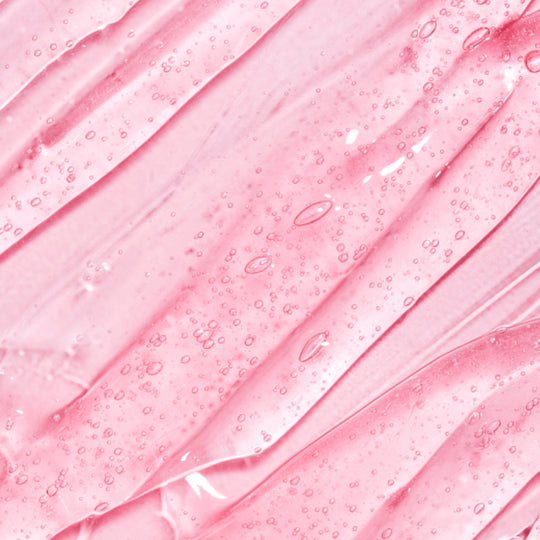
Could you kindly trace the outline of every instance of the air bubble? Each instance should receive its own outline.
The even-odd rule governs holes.
[[[251,275],[260,273],[265,271],[270,266],[272,262],[272,257],[265,255],[256,257],[246,264],[245,268],[245,272]]]
[[[421,28],[419,32],[419,37],[422,39],[426,39],[432,35],[435,31],[437,27],[437,23],[436,20],[432,19],[424,24]]]
[[[323,347],[328,345],[328,332],[322,332],[313,336],[307,341],[302,350],[299,357],[299,362],[305,362],[313,358],[320,352]]]
[[[489,38],[490,34],[489,28],[485,27],[481,27],[472,32],[465,40],[463,44],[463,49],[467,51],[475,48],[479,45],[484,41]]]
[[[328,214],[334,204],[328,200],[323,200],[314,203],[310,205],[305,208],[296,216],[294,220],[294,224],[298,226],[303,226],[311,224],[321,219]]]
[[[540,50],[533,50],[526,55],[525,60],[525,64],[528,70],[532,73],[536,73],[540,72]]]
[[[163,364],[160,362],[153,362],[148,365],[146,369],[146,373],[150,375],[155,375],[161,372],[163,368]]]
[[[105,502],[101,502],[95,506],[94,511],[97,513],[104,513],[109,507],[109,503]]]
[[[479,514],[483,511],[485,507],[484,503],[479,503],[475,505],[474,510],[473,510],[475,514]]]

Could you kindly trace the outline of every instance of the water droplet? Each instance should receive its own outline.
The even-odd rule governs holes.
[[[333,205],[331,201],[327,200],[324,200],[313,203],[305,208],[296,216],[294,220],[294,224],[298,226],[303,226],[311,224],[323,218],[329,212]]]
[[[463,44],[463,49],[468,51],[474,49],[489,37],[490,33],[489,28],[485,27],[481,27],[472,32],[465,40]]]
[[[525,64],[528,70],[532,73],[536,73],[540,72],[540,50],[533,50],[526,55],[525,60]]]
[[[270,266],[272,262],[272,257],[265,255],[256,257],[247,263],[245,267],[245,272],[248,274],[257,274],[262,272],[266,270]]]
[[[328,332],[322,332],[315,335],[308,339],[301,352],[299,358],[299,362],[305,362],[311,359],[320,352],[323,347],[328,345]]]
[[[426,39],[432,35],[435,31],[437,27],[437,23],[436,20],[432,19],[424,24],[421,28],[419,32],[419,37],[422,39]]]
[[[391,528],[387,528],[382,532],[381,537],[386,540],[387,539],[391,537],[393,532]]]

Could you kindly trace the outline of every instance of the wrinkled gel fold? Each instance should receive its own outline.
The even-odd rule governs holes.
[[[499,538],[505,534],[534,538],[536,478],[536,322],[491,335],[444,357],[362,408],[435,357],[497,326],[538,317],[538,123],[540,12],[522,2],[374,2],[361,8],[353,1],[187,2],[147,0],[107,3],[94,11],[81,3],[0,2],[1,22],[10,38],[0,47],[5,77],[0,81],[0,246],[0,400],[6,427],[0,439],[0,538],[109,538],[113,536],[171,538],[290,538]],[[331,431],[331,427],[358,408],[362,411]],[[9,34],[34,6],[28,21]]]

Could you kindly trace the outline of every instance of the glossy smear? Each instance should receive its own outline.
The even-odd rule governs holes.
[[[0,538],[64,540],[230,538],[489,539],[538,537],[538,377],[540,261],[539,177],[540,15],[535,2],[487,0],[332,2],[328,0],[251,2],[146,0],[101,2],[6,0],[0,3],[0,154],[0,411]]]

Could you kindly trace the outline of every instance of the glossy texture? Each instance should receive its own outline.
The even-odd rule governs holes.
[[[0,537],[9,539],[202,538],[378,538],[498,538],[535,530],[525,494],[536,492],[537,323],[487,335],[496,326],[538,317],[538,115],[540,15],[522,2],[369,2],[360,10],[356,2],[175,2],[103,3],[90,12],[83,4],[6,2],[0,3],[1,25],[25,27],[3,45],[0,213],[1,352],[0,401],[6,424],[0,443]],[[483,338],[411,375],[437,356],[486,333]],[[477,470],[478,484],[450,482]],[[359,413],[328,432],[354,410]]]

